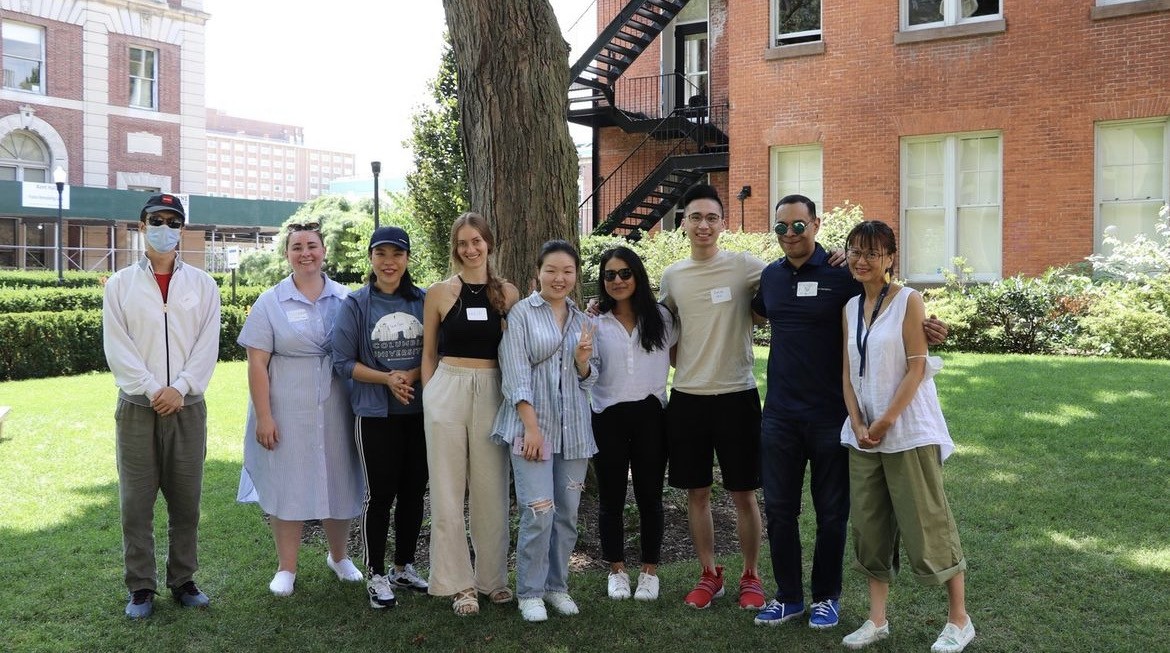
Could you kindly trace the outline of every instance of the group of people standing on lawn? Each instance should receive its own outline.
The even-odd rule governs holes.
[[[945,339],[946,326],[926,317],[921,295],[889,281],[896,249],[893,233],[883,222],[864,222],[849,234],[844,267],[814,241],[820,225],[812,200],[793,194],[777,203],[774,226],[785,257],[772,264],[718,248],[724,210],[715,188],[698,184],[681,203],[692,256],[665,270],[657,302],[643,263],[631,249],[617,246],[601,255],[598,305],[585,313],[570,299],[582,270],[578,251],[567,241],[546,242],[536,258],[536,289],[524,298],[492,269],[493,236],[486,219],[472,212],[459,217],[451,227],[451,277],[422,290],[410,279],[410,235],[396,226],[377,228],[368,243],[369,281],[353,293],[323,275],[325,248],[318,223],[289,224],[281,245],[293,273],[256,300],[237,341],[247,349],[250,396],[239,500],[256,501],[269,517],[279,563],[269,588],[278,597],[294,593],[303,521],[321,519],[329,544],[326,563],[342,581],[366,581],[370,606],[393,607],[395,589],[408,588],[450,598],[457,616],[478,614],[481,594],[493,603],[517,602],[526,622],[579,612],[568,590],[569,558],[577,539],[577,511],[591,458],[599,487],[599,526],[610,599],[658,599],[664,480],[687,491],[689,525],[702,574],[684,603],[703,610],[724,593],[723,567],[716,566],[710,502],[715,458],[735,507],[744,566],[738,589],[739,607],[756,611],[755,624],[773,625],[807,614],[814,629],[838,624],[846,523],[852,519],[857,567],[869,577],[869,618],[842,643],[856,649],[888,636],[885,606],[902,539],[917,579],[948,586],[949,621],[931,650],[958,652],[975,636],[962,596],[965,561],[941,482],[941,463],[953,449],[931,379],[940,363],[927,355],[927,342]],[[186,217],[177,197],[153,195],[140,215],[148,246],[144,261],[114,275],[105,288],[106,353],[120,390],[117,425],[129,617],[150,617],[156,587],[150,513],[159,488],[167,499],[171,538],[166,583],[182,606],[206,606],[210,599],[194,584],[195,542],[207,420],[202,400],[218,352],[219,296],[211,277],[179,262],[173,249]],[[810,467],[817,524],[810,605],[805,608],[798,523],[805,466]],[[767,319],[772,330],[767,393],[762,410],[752,370],[751,324]],[[633,587],[624,554],[624,504],[630,481],[640,517],[640,569]],[[755,491],[762,487],[776,594],[768,601],[758,573],[761,522]],[[413,566],[429,480],[431,513],[430,574],[425,580]],[[510,474],[519,514],[515,591],[508,584]],[[346,542],[352,519],[359,518],[365,573],[348,559]],[[385,561],[392,508],[394,523],[394,562]],[[672,363],[676,369],[668,401],[667,376]]]

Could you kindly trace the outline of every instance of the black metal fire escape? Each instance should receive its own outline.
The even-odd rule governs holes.
[[[598,220],[593,234],[618,234],[634,240],[663,219],[689,187],[709,172],[728,169],[727,106],[712,106],[706,95],[686,86],[687,80],[677,73],[631,79],[622,78],[624,73],[685,6],[688,0],[630,0],[571,68],[568,120],[594,128],[594,147],[597,148],[597,128],[615,126],[626,132],[646,134],[641,142],[612,173],[594,187],[593,192],[581,205],[592,204]],[[687,98],[686,105],[664,110],[675,96]],[[601,219],[599,207],[606,212]]]

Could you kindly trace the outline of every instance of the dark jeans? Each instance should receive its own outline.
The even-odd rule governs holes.
[[[385,552],[390,520],[390,511],[397,499],[397,506],[394,511],[395,541],[394,564],[399,566],[414,562],[416,549],[423,519],[423,500],[428,480],[426,449],[422,413],[402,415],[391,415],[385,418],[359,417],[356,432],[356,439],[367,488],[361,518],[361,530],[366,566],[372,574],[386,575]]]
[[[657,397],[650,396],[641,401],[616,404],[593,416],[593,429],[598,451],[592,459],[598,481],[599,503],[599,527],[603,558],[607,562],[624,562],[624,512],[628,476],[632,473],[634,493],[640,520],[641,563],[646,564],[659,564],[664,528],[662,497],[667,456],[664,422],[664,410]]]
[[[813,559],[811,586],[813,602],[839,598],[841,592],[843,559],[849,510],[848,450],[839,443],[842,420],[812,422],[782,419],[765,411],[762,420],[761,450],[762,478],[767,528],[773,572],[778,585],[776,599],[782,602],[803,601],[801,547],[798,522],[801,506],[806,462],[811,465],[811,494],[816,513],[817,529]]]

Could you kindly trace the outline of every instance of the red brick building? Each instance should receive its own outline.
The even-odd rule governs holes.
[[[595,126],[595,164],[601,181],[618,170],[598,194],[594,213],[618,233],[673,219],[668,209],[655,216],[647,208],[678,199],[667,181],[688,182],[705,175],[723,191],[730,227],[739,228],[738,194],[749,185],[752,192],[742,200],[746,230],[767,230],[775,202],[786,193],[801,192],[826,209],[849,201],[863,206],[867,217],[889,221],[900,234],[900,274],[913,281],[936,282],[955,256],[965,257],[979,280],[1042,272],[1048,267],[1074,262],[1100,249],[1101,231],[1113,224],[1122,236],[1152,231],[1160,207],[1170,198],[1170,0],[749,0],[599,0],[599,40],[577,67],[570,119]],[[653,186],[648,201],[627,199],[631,191],[645,191],[647,171],[691,165]],[[633,219],[611,216],[639,206],[643,214]]]

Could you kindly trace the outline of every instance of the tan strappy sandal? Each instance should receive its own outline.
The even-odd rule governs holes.
[[[494,604],[503,604],[511,602],[515,596],[509,587],[502,587],[491,591],[488,595],[490,601]]]
[[[479,614],[479,604],[477,594],[474,588],[470,588],[457,592],[454,596],[452,605],[454,613],[459,616],[471,616]]]

